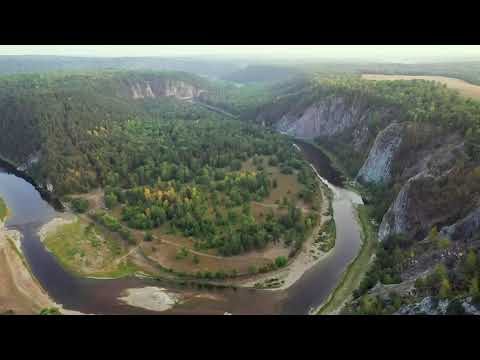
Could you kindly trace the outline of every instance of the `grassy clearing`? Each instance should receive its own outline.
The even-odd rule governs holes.
[[[77,220],[76,222],[59,227],[55,232],[48,235],[45,240],[45,244],[50,251],[58,258],[63,267],[79,275],[105,277],[121,277],[130,275],[136,271],[136,267],[125,260],[118,262],[116,260],[127,253],[127,248],[123,244],[121,240],[91,223],[87,223],[81,220]]]
[[[339,310],[344,304],[347,299],[351,296],[353,292],[359,285],[370,264],[370,260],[375,250],[377,242],[376,239],[376,233],[371,223],[367,209],[365,206],[361,205],[357,207],[357,212],[362,231],[362,246],[359,253],[353,262],[349,265],[336,289],[322,306],[318,310],[317,315],[327,315]]]
[[[276,181],[277,186],[271,189],[269,196],[262,200],[262,203],[269,204],[277,204],[282,202],[285,197],[290,201],[297,201],[299,192],[303,186],[298,181],[296,173],[290,174],[283,174],[279,167],[267,165],[269,158],[265,156],[259,156],[259,166],[265,170],[271,180]],[[249,159],[242,164],[242,171],[259,171],[259,168],[253,164],[253,159]]]
[[[8,214],[8,210],[5,202],[0,196],[0,221],[2,221],[3,222],[6,218]]]
[[[431,81],[435,81],[444,84],[450,88],[458,91],[463,96],[477,100],[480,100],[480,86],[475,85],[459,79],[441,76],[434,76],[412,75],[396,75],[374,74],[362,74],[362,78],[366,80],[382,81],[389,80],[387,81],[400,80],[408,80],[419,79]]]

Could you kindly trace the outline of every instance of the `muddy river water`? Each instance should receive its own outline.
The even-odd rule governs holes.
[[[312,164],[318,175],[330,188],[334,194],[333,208],[337,231],[336,244],[331,254],[307,271],[294,285],[283,291],[275,291],[238,288],[208,288],[191,285],[181,285],[166,281],[134,278],[112,279],[91,279],[78,277],[63,269],[53,255],[45,249],[37,234],[39,228],[57,215],[56,211],[28,181],[0,167],[0,195],[6,202],[12,213],[6,223],[7,228],[19,230],[22,234],[22,248],[26,259],[34,275],[53,300],[67,309],[92,314],[222,314],[226,312],[234,314],[308,314],[311,309],[319,306],[335,288],[348,265],[355,257],[361,246],[360,227],[357,222],[354,204],[362,203],[361,198],[356,194],[342,187],[343,179],[333,168],[325,155],[315,147],[306,143],[296,142],[295,146],[297,150],[302,151],[307,160]],[[158,313],[137,308],[125,304],[117,299],[125,289],[147,286],[156,286],[178,293],[187,299],[184,303],[164,312]]]

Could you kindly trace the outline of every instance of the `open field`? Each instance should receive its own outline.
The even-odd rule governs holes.
[[[284,197],[291,201],[296,201],[298,193],[301,188],[301,184],[299,183],[295,174],[281,174],[279,167],[267,166],[267,157],[260,157],[263,161],[263,165],[267,173],[272,179],[276,179],[277,183],[277,187],[272,189],[268,197],[263,199],[262,203],[269,204],[274,204],[282,201]],[[256,167],[253,163],[251,158],[242,164],[242,171],[257,171]]]
[[[377,81],[382,80],[408,80],[419,79],[432,81],[436,81],[446,85],[452,89],[458,90],[460,94],[466,97],[478,100],[480,99],[480,86],[474,85],[462,80],[454,78],[439,76],[432,76],[410,75],[395,75],[373,74],[362,74],[362,78],[368,80],[373,80]]]
[[[354,290],[358,288],[363,277],[371,262],[372,257],[374,253],[377,242],[376,238],[376,234],[370,221],[366,208],[362,205],[357,207],[357,212],[362,231],[362,246],[360,252],[353,262],[349,265],[335,291],[331,294],[325,303],[317,309],[317,314],[322,315],[327,315],[338,314],[342,309],[345,304],[351,297]]]

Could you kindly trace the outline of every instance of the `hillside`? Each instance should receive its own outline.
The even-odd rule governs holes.
[[[472,259],[477,256],[479,244],[477,235],[479,226],[478,210],[480,205],[480,103],[462,97],[452,90],[431,81],[415,80],[380,82],[365,81],[355,77],[321,77],[290,84],[283,96],[279,95],[275,101],[258,112],[257,122],[272,125],[280,131],[296,137],[313,140],[333,154],[346,170],[351,178],[355,178],[362,184],[371,215],[379,223],[378,236],[381,243],[375,264],[358,292],[353,312],[379,313],[392,310],[393,299],[386,294],[376,297],[384,287],[401,292],[403,301],[397,304],[419,301],[429,296],[465,300],[470,288],[478,295],[478,260],[472,260],[473,267],[467,275],[463,272],[464,262],[462,254],[472,253]],[[442,275],[432,279],[416,296],[402,290],[406,283],[414,284],[415,280],[431,272],[442,262],[447,268]],[[439,292],[442,284],[449,289],[448,296]],[[367,293],[377,284],[374,295]],[[403,284],[396,287],[389,284]]]
[[[0,137],[0,156],[25,170],[43,186],[55,191],[59,195],[68,192],[86,190],[102,182],[105,174],[103,169],[108,168],[108,159],[101,160],[95,153],[111,141],[107,135],[124,126],[131,119],[157,117],[161,114],[162,119],[181,118],[194,120],[203,117],[217,117],[214,113],[189,103],[187,100],[196,98],[208,89],[209,84],[206,80],[190,74],[174,72],[101,72],[97,73],[18,75],[0,78],[0,132],[9,135]]]

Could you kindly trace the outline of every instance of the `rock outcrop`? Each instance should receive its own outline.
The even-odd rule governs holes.
[[[401,144],[402,140],[402,136],[403,126],[397,123],[392,123],[379,133],[370,151],[367,159],[358,173],[357,180],[361,182],[387,183],[391,180],[392,174],[392,162],[395,156],[395,153]]]
[[[397,311],[394,315],[444,315],[448,313],[449,305],[453,302],[447,299],[438,301],[430,297],[424,297],[420,302],[404,306]],[[457,300],[459,305],[463,310],[462,312],[467,315],[480,315],[480,310],[472,302],[471,296],[464,299]]]
[[[283,115],[277,125],[277,129],[282,132],[295,137],[307,139],[312,139],[318,137],[330,137],[341,133],[346,130],[360,125],[365,126],[368,113],[364,105],[358,102],[352,102],[340,97],[333,97],[315,103],[306,108],[302,115],[287,113]],[[365,132],[360,130],[359,135]],[[360,143],[363,140],[359,139]]]
[[[432,177],[424,173],[421,173],[412,178],[403,186],[392,205],[389,208],[383,218],[379,228],[378,237],[379,241],[383,241],[390,236],[396,234],[407,234],[412,232],[417,219],[413,219],[415,211],[415,209],[412,209],[410,198],[411,198],[409,193],[412,187],[417,180],[424,177]]]
[[[461,239],[467,241],[472,239],[480,233],[480,207],[479,207],[472,211],[465,217],[454,224],[442,228],[440,232],[441,235],[447,237],[452,240],[456,241]]]
[[[180,99],[190,99],[199,97],[205,91],[183,81],[171,80],[158,80],[154,79],[150,81],[141,81],[129,83],[130,92],[129,96],[135,99],[167,97],[174,97]]]

